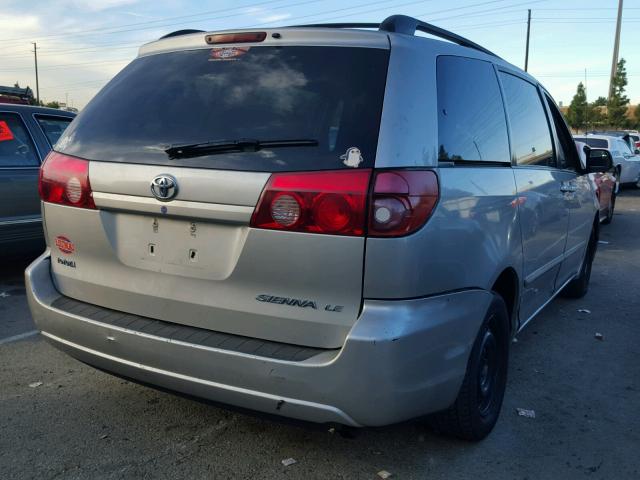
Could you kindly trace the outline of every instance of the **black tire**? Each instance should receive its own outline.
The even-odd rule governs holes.
[[[436,413],[429,418],[429,423],[437,432],[465,440],[474,441],[482,440],[491,432],[497,421],[503,401],[507,378],[509,347],[509,318],[505,302],[500,295],[494,293],[493,298],[474,344],[468,361],[466,374],[454,404],[445,411]]]
[[[581,298],[585,296],[588,291],[593,261],[594,260],[597,247],[598,238],[597,227],[593,227],[587,249],[580,271],[579,275],[565,286],[561,293],[562,296],[568,298]]]
[[[616,193],[612,193],[609,210],[608,210],[606,218],[602,221],[602,224],[609,224],[612,222],[614,213],[616,197]]]

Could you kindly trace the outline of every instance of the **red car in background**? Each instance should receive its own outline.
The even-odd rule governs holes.
[[[599,219],[602,224],[609,224],[613,219],[616,198],[619,188],[619,178],[617,178],[617,171],[610,155],[609,157],[602,156],[604,149],[599,149],[592,152],[590,147],[582,142],[576,141],[576,146],[580,155],[583,165],[586,165],[587,159],[597,155],[601,161],[602,167],[601,171],[597,171],[593,172],[588,175],[594,186],[595,192],[599,202]]]

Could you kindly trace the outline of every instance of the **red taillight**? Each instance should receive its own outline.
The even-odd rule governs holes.
[[[252,217],[251,226],[259,228],[328,234],[360,236],[364,235],[366,220],[366,202],[371,170],[348,171],[335,171],[292,173],[275,173],[270,177]]]
[[[434,172],[417,170],[387,170],[376,172],[367,215],[367,199],[371,170],[341,170],[337,171],[294,173],[275,173],[269,179],[251,219],[251,226],[257,228],[342,235],[363,236],[368,222],[368,235],[374,237],[396,237],[411,234],[420,228],[430,217],[439,197],[438,181]]]
[[[208,44],[220,44],[243,43],[256,43],[264,41],[266,37],[266,32],[241,32],[235,33],[214,34],[208,35],[204,38]]]
[[[89,181],[89,161],[51,151],[40,168],[39,185],[40,198],[46,202],[76,207],[96,209]]]
[[[396,237],[410,234],[420,228],[429,218],[437,202],[439,194],[438,182],[435,173],[431,171],[411,170],[394,170],[392,171],[381,171],[376,174],[370,205],[369,228],[368,235],[374,237]]]

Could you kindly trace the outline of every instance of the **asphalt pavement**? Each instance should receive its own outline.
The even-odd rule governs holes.
[[[0,479],[98,478],[323,478],[375,478],[382,469],[399,478],[455,479],[459,478],[524,479],[627,479],[640,478],[640,190],[624,190],[619,198],[613,223],[602,228],[589,294],[581,300],[556,299],[531,323],[512,345],[508,386],[502,413],[494,432],[485,441],[475,444],[443,438],[415,423],[359,431],[350,439],[322,427],[276,421],[219,408],[133,384],[88,367],[55,350],[37,335],[27,310],[22,273],[30,258],[3,260],[0,276]],[[535,410],[535,419],[517,415],[516,408]],[[295,463],[285,467],[281,460],[295,458]]]

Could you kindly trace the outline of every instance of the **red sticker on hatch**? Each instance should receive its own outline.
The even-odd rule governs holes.
[[[9,141],[14,139],[14,136],[8,125],[6,121],[0,120],[0,141]]]
[[[250,49],[250,47],[245,47],[241,48],[237,47],[222,47],[220,48],[213,48],[210,53],[209,61],[214,61],[235,60],[239,57],[247,53]]]
[[[62,253],[66,254],[70,254],[74,253],[75,249],[73,242],[66,237],[62,236],[57,236],[55,239],[55,243],[58,248]]]

